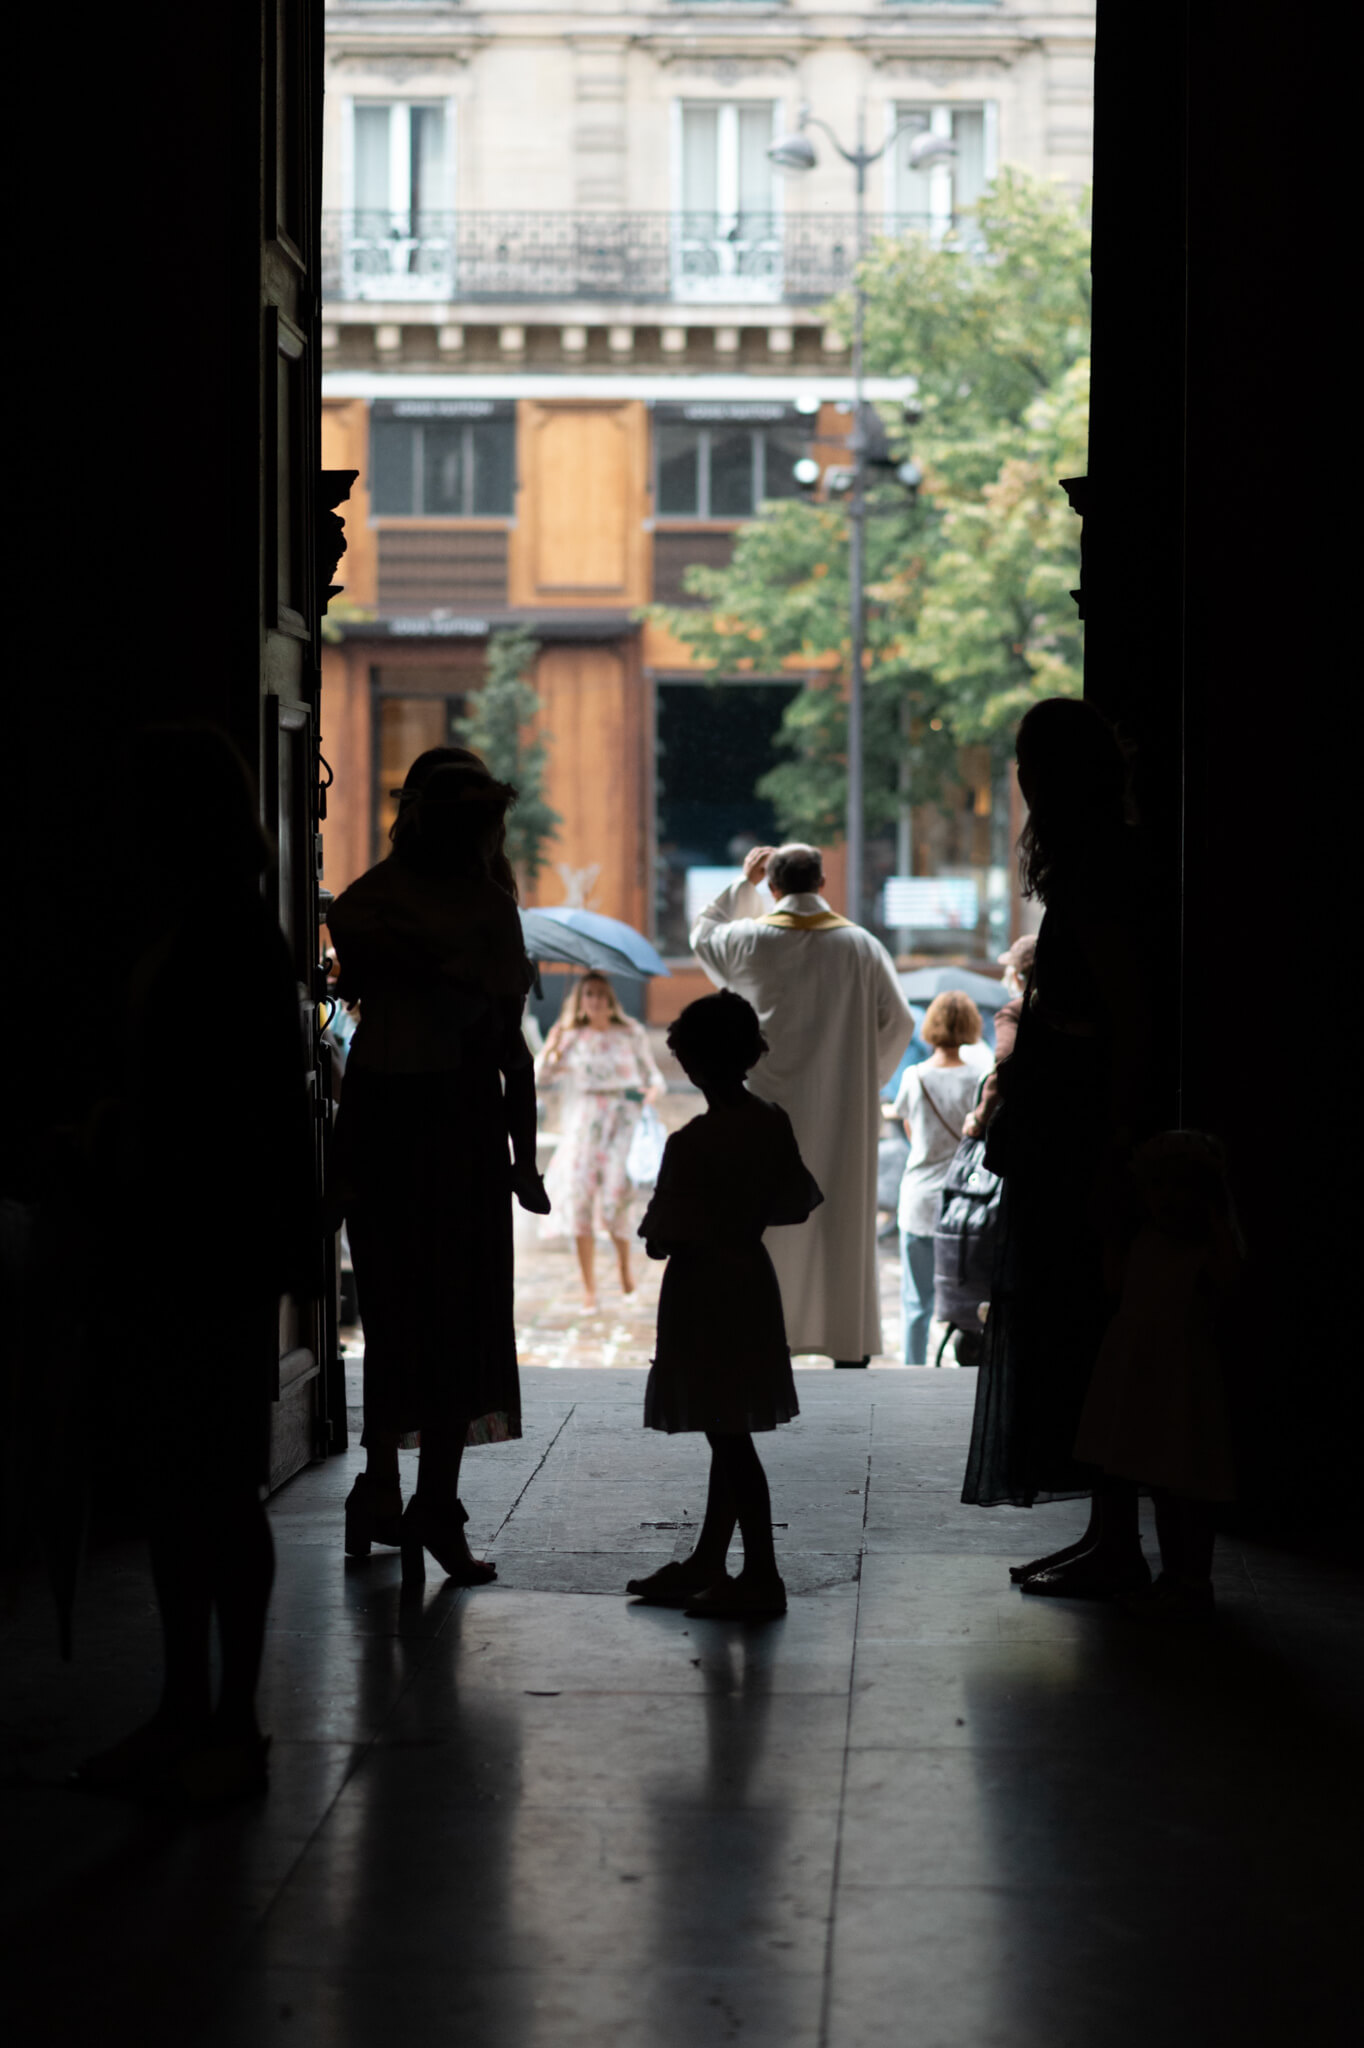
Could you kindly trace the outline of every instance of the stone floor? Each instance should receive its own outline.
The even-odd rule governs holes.
[[[267,1801],[187,1827],[67,1790],[66,1769],[152,1705],[157,1665],[154,1610],[136,1547],[101,1552],[79,1603],[76,1663],[60,1665],[42,1586],[26,1587],[7,1624],[3,1870],[13,1929],[0,1990],[14,2044],[125,2040],[149,2048],[843,2048],[1318,2048],[1356,2038],[1360,1586],[1346,1570],[1241,1541],[1222,1543],[1216,1628],[1191,1635],[1149,1634],[1117,1612],[1026,1598],[1008,1586],[1004,1564],[1071,1533],[1078,1508],[976,1512],[957,1503],[974,1376],[963,1372],[802,1373],[803,1418],[764,1443],[792,1608],[777,1624],[704,1624],[625,1602],[624,1577],[684,1550],[703,1500],[704,1454],[696,1441],[643,1435],[639,1370],[531,1370],[524,1441],[469,1455],[465,1491],[475,1546],[498,1557],[498,1586],[460,1594],[432,1576],[417,1601],[402,1602],[395,1554],[347,1565],[340,1552],[340,1509],[355,1457],[305,1472],[272,1502],[279,1561],[262,1698],[275,1749]]]

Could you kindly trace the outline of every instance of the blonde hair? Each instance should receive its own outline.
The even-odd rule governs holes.
[[[589,983],[596,983],[605,989],[610,1003],[612,1024],[628,1028],[629,1020],[608,976],[600,970],[590,969],[579,976],[571,986],[565,998],[557,1022],[560,1030],[573,1029],[588,1022],[582,999],[584,990]]]
[[[964,992],[948,990],[941,993],[930,1003],[921,1028],[921,1036],[930,1045],[951,1049],[978,1042],[981,1036],[981,1018],[977,1006]]]

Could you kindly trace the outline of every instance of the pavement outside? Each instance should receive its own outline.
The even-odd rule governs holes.
[[[396,1554],[345,1562],[340,1515],[358,1452],[301,1473],[270,1504],[279,1560],[260,1704],[274,1743],[268,1798],[189,1826],[68,1790],[66,1770],[151,1710],[160,1667],[155,1612],[140,1545],[102,1549],[78,1603],[76,1663],[60,1664],[46,1589],[29,1584],[9,1622],[0,1701],[8,1765],[0,1794],[11,1939],[0,1976],[8,2039],[22,2045],[115,2040],[165,2048],[977,2048],[1330,2048],[1356,2037],[1360,1585],[1347,1568],[1224,1538],[1218,1557],[1219,1618],[1211,1630],[1152,1634],[1116,1609],[1027,1598],[1008,1584],[1006,1564],[1071,1536],[1083,1507],[981,1512],[958,1503],[975,1375],[927,1370],[801,1374],[802,1418],[763,1440],[791,1612],[770,1625],[704,1622],[629,1604],[624,1579],[687,1550],[704,1501],[704,1445],[641,1430],[642,1370],[525,1371],[525,1438],[469,1453],[464,1490],[474,1548],[498,1559],[495,1587],[458,1593],[432,1573],[416,1599],[403,1600]]]

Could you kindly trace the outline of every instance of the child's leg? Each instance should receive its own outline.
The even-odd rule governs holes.
[[[708,1434],[714,1466],[728,1485],[744,1546],[743,1578],[765,1582],[778,1579],[773,1539],[770,1497],[766,1476],[750,1434]]]
[[[575,1241],[585,1300],[589,1307],[595,1305],[594,1256],[594,1243],[592,1235],[589,1233],[576,1236]]]
[[[633,1292],[633,1283],[630,1265],[630,1245],[628,1239],[613,1235],[612,1240],[616,1253],[622,1292],[626,1294]]]
[[[708,1438],[712,1452],[706,1508],[702,1529],[688,1565],[696,1568],[694,1575],[702,1585],[718,1582],[725,1574],[728,1552],[737,1524],[737,1511],[728,1470],[716,1448],[716,1438]]]
[[[718,1447],[723,1443],[732,1443],[738,1439],[709,1437],[712,1453],[705,1517],[695,1548],[687,1559],[672,1561],[646,1577],[628,1580],[626,1590],[656,1604],[677,1605],[725,1581],[728,1552],[738,1520],[729,1464]]]
[[[1161,1489],[1153,1490],[1153,1502],[1163,1573],[1182,1584],[1204,1586],[1210,1581],[1215,1534],[1211,1504]]]

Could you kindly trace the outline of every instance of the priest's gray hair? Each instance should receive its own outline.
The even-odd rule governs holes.
[[[791,894],[816,892],[823,878],[823,859],[819,849],[805,843],[791,843],[776,850],[767,864],[766,877],[773,894],[778,898]]]

